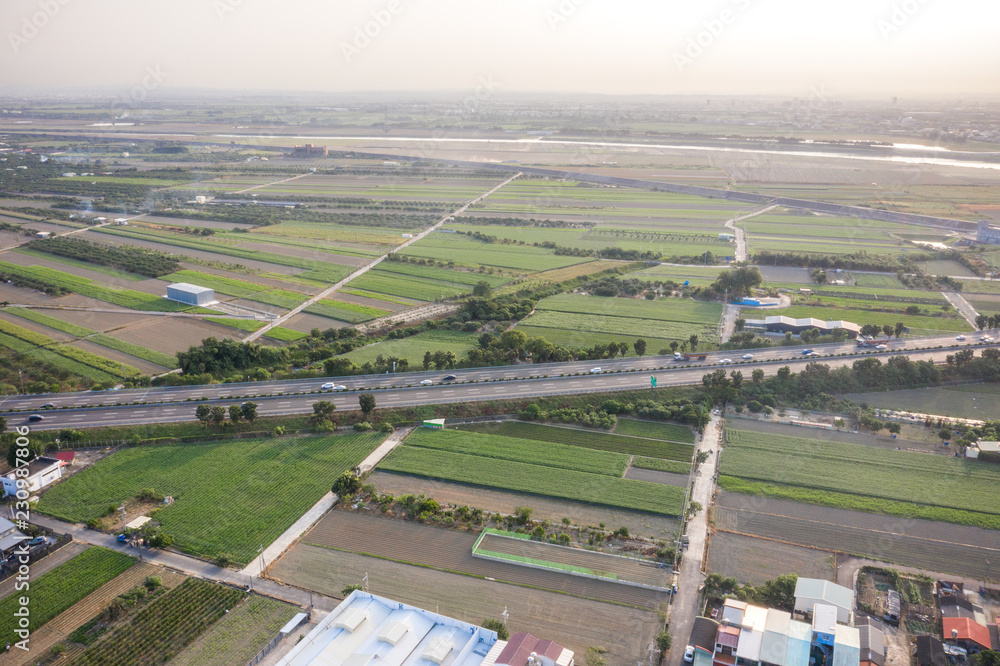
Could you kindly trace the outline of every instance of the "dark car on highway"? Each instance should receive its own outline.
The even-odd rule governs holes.
[[[450,374],[443,377],[443,381],[451,381],[457,379],[456,375]]]
[[[28,417],[28,421],[33,422],[39,422],[45,419],[43,416],[39,414],[33,414]]]

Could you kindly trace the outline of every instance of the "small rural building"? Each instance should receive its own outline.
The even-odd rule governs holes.
[[[128,222],[127,218],[115,218],[114,222],[116,225],[123,226],[128,224]]]
[[[28,476],[22,477],[26,484],[24,488],[30,492],[35,492],[61,478],[63,462],[51,457],[40,456],[28,463]],[[18,489],[18,477],[13,470],[0,477],[4,491],[8,495],[14,495]]]
[[[916,637],[916,662],[917,666],[948,666],[948,661],[945,655],[942,642],[934,636],[926,635],[921,635]]]
[[[15,524],[6,518],[0,517],[0,553],[5,555],[26,537],[16,528]]]
[[[514,633],[509,639],[494,662],[496,666],[573,666],[575,653],[550,640],[541,640],[528,633]]]
[[[438,429],[443,429],[445,424],[445,419],[428,419],[423,421],[422,425],[427,428]]]
[[[861,664],[869,664],[873,666],[884,666],[887,658],[888,646],[885,641],[885,635],[882,625],[872,618],[866,617],[857,621],[856,625],[859,631],[861,656]]]
[[[943,636],[946,642],[959,646],[972,653],[992,648],[992,644],[989,629],[985,626],[967,618],[955,617],[946,617],[942,619]]]
[[[175,283],[167,286],[167,298],[172,300],[190,305],[205,305],[213,303],[216,301],[214,290],[210,288],[197,286],[187,283]]]
[[[43,231],[38,231],[40,232],[36,232],[36,236],[43,239],[48,238],[51,236],[51,232]]]
[[[966,618],[978,623],[985,625],[986,621],[984,610],[981,606],[976,605],[963,596],[951,595],[949,596],[940,598],[940,604],[941,614],[943,618]]]
[[[816,605],[824,605],[833,606],[836,610],[835,623],[849,624],[854,606],[854,595],[852,589],[821,579],[801,578],[797,580],[794,593],[795,599],[795,611],[802,613],[811,613]]]
[[[733,666],[738,663],[763,663],[781,666],[808,666],[813,635],[813,629],[809,624],[793,619],[790,613],[777,609],[769,609],[729,599],[724,602],[722,622],[718,627],[713,654],[708,662],[717,666]],[[695,665],[699,666],[700,646],[696,646]]]
[[[696,650],[696,662],[700,659],[707,657],[707,663],[711,664],[716,648],[716,641],[720,628],[719,622],[707,617],[699,616],[695,618],[690,638],[690,643]]]
[[[860,636],[858,628],[849,626],[842,624],[837,624],[835,630],[834,638],[833,659],[830,663],[834,666],[854,666],[859,664],[861,658],[860,645]]]
[[[735,239],[735,235],[730,233],[718,233],[718,239],[726,241],[730,241]]]
[[[53,457],[60,461],[64,463],[64,466],[72,465],[75,461],[75,451],[71,450],[61,451],[56,453]]]
[[[1000,441],[980,441],[980,442],[968,445],[966,448],[966,458],[973,459],[981,459],[995,461],[1000,461]]]

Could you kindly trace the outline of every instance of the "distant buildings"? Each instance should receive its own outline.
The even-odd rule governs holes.
[[[768,332],[784,333],[789,332],[796,334],[815,328],[819,330],[821,334],[832,334],[835,329],[846,329],[849,338],[856,338],[860,333],[860,326],[854,323],[840,320],[834,321],[824,321],[813,318],[802,318],[796,319],[781,315],[769,316],[762,320],[756,320],[746,319],[745,327],[763,329]]]
[[[982,220],[978,222],[977,231],[977,242],[985,244],[1000,244],[1000,227],[991,225],[988,221]]]
[[[318,146],[311,144],[307,144],[303,145],[296,145],[293,150],[292,157],[326,157],[328,154],[328,150],[326,146]]]

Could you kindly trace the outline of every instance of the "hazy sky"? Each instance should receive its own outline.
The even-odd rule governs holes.
[[[32,86],[55,89],[156,87],[165,92],[179,88],[334,91],[454,90],[465,93],[486,82],[504,91],[534,91],[671,94],[695,93],[857,96],[926,95],[997,95],[1000,81],[1000,4],[994,0],[725,0],[710,2],[686,0],[111,0],[0,0],[4,42],[0,47],[0,91]]]

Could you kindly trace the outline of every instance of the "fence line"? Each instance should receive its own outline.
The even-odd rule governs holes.
[[[281,633],[279,632],[252,658],[247,662],[246,666],[254,666],[262,661],[266,655],[268,655],[277,645],[281,641],[282,637]]]

